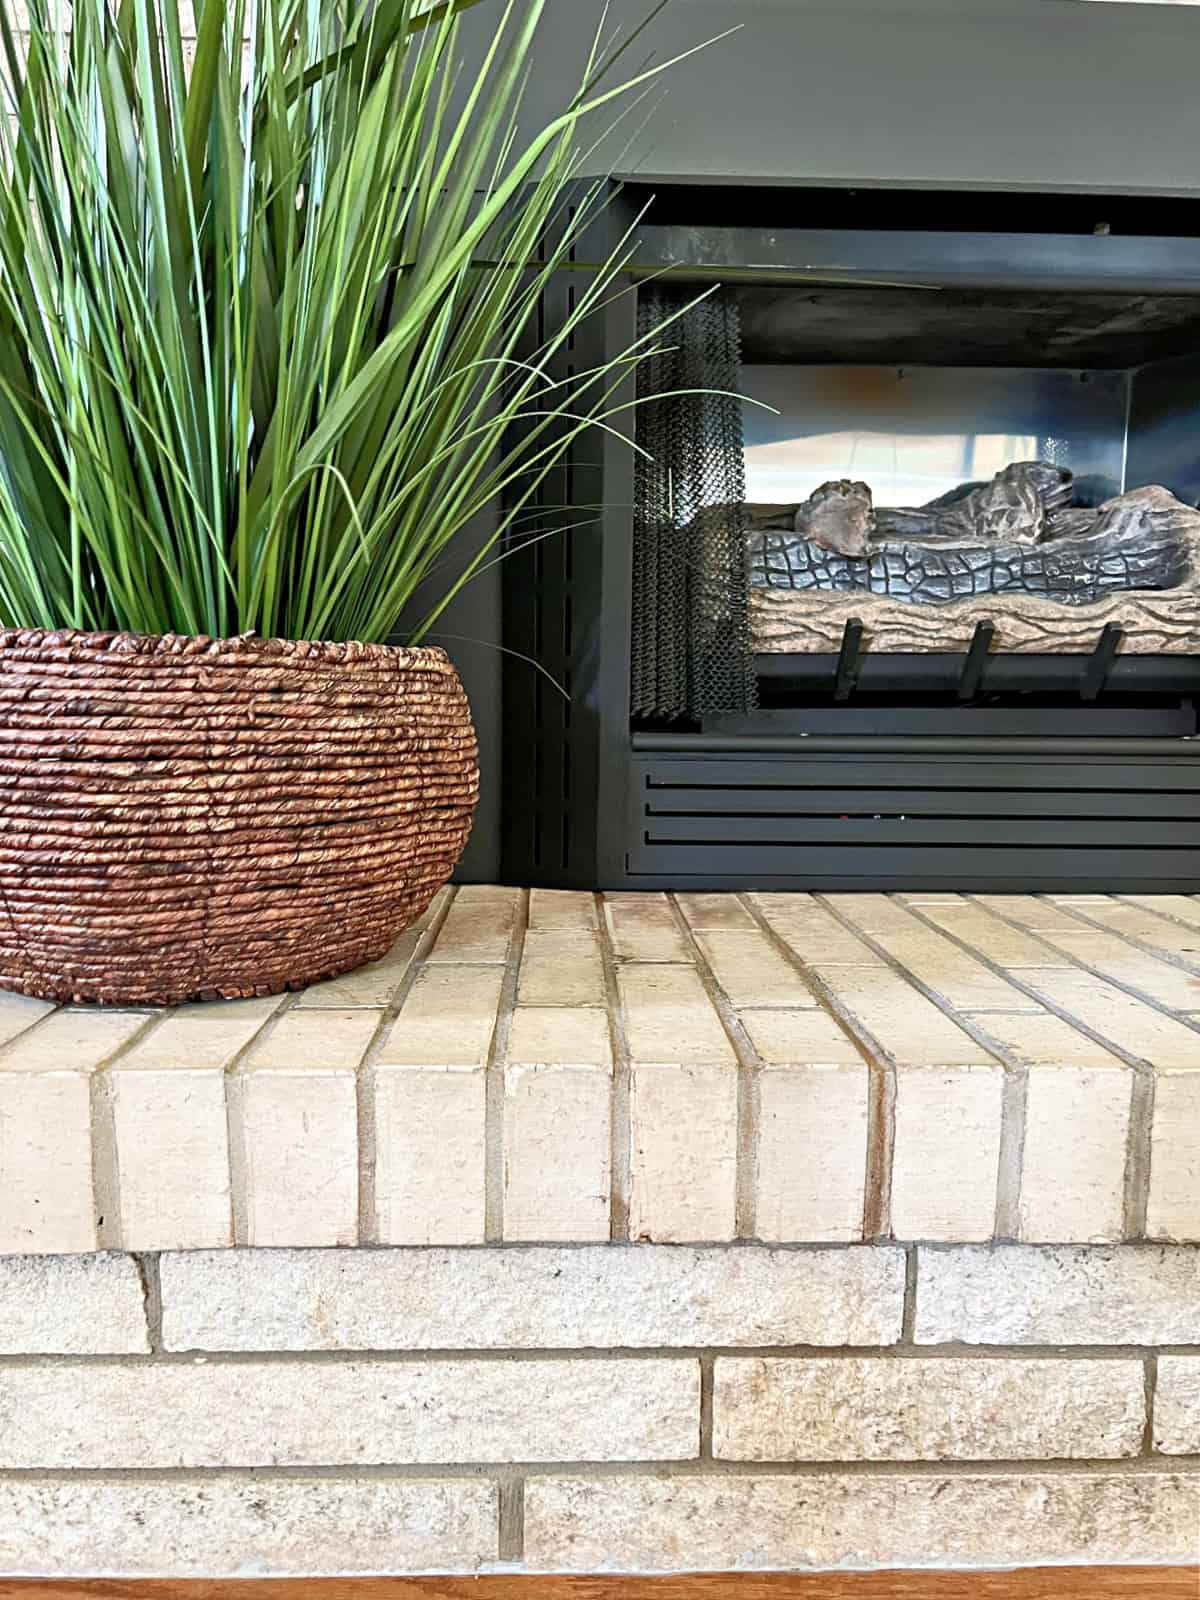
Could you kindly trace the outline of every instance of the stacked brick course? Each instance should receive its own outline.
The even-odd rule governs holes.
[[[0,1262],[0,1570],[24,1574],[470,1571],[523,1564],[530,1571],[1192,1561],[1200,1535],[1200,1252],[1191,1247],[677,1247],[596,1246],[467,1249],[222,1252],[10,1258]]]

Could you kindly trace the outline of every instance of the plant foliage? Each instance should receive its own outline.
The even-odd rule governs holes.
[[[554,355],[614,288],[620,254],[583,280],[574,308],[531,360],[518,343],[546,279],[565,263],[598,195],[567,211],[562,196],[580,168],[581,119],[652,74],[612,88],[593,57],[582,89],[553,123],[529,132],[519,124],[522,88],[543,0],[497,4],[495,39],[478,70],[461,71],[456,0],[199,0],[193,60],[182,36],[176,0],[73,0],[30,0],[28,45],[0,10],[11,102],[0,131],[0,624],[364,640],[385,639],[421,581],[433,574],[434,601],[417,638],[489,551],[437,588],[447,547],[482,508],[502,496],[501,537],[581,428],[612,425],[640,346],[562,386],[549,376]]]

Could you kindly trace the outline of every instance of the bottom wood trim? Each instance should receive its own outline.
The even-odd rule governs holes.
[[[1025,1569],[1005,1572],[946,1572],[924,1571],[870,1573],[697,1575],[655,1578],[604,1576],[504,1576],[473,1578],[200,1580],[0,1580],[0,1600],[1106,1600],[1200,1600],[1200,1566],[1192,1567],[1089,1567]]]

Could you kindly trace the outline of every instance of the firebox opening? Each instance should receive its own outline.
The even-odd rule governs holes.
[[[723,328],[738,354],[713,377],[734,377],[743,401],[737,415],[677,411],[661,430],[686,426],[695,482],[667,471],[666,494],[689,511],[679,555],[686,564],[741,505],[756,704],[661,713],[634,705],[633,728],[792,733],[991,733],[1195,735],[1195,668],[1178,671],[1169,658],[1192,655],[1200,617],[1200,454],[1189,443],[1200,422],[1200,294],[991,287],[735,280],[691,314]],[[1004,669],[1014,652],[1040,658],[1021,674]],[[672,285],[679,304],[703,279]],[[656,448],[653,419],[643,437]],[[718,651],[728,635],[711,629]]]

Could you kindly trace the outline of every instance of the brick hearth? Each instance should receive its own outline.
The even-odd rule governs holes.
[[[495,1241],[844,1242],[863,1240],[1083,1242],[1200,1240],[1200,902],[1199,898],[582,894],[472,887],[446,893],[382,963],[292,996],[157,1012],[80,1010],[0,996],[1,1252],[201,1249],[233,1245],[472,1244]]]

